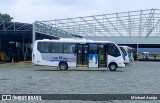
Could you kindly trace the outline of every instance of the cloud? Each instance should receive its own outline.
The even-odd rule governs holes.
[[[70,9],[66,6],[64,6],[58,5],[53,3],[49,5],[41,3],[34,4],[37,2],[32,2],[32,0],[27,0],[29,1],[23,0],[18,0],[18,2],[14,5],[11,7],[11,14],[14,15],[15,15],[15,20],[20,20],[22,22],[28,22],[26,21],[34,22],[36,20],[44,20],[53,18],[56,15],[61,15],[68,11]]]
[[[97,15],[101,14],[105,14],[119,12],[130,11],[134,10],[145,9],[158,8],[160,3],[160,1],[158,0],[154,0],[154,2],[149,0],[148,1],[144,0],[99,0],[1,0],[0,3],[0,10],[2,13],[6,13],[14,17],[14,21],[21,22],[27,22],[31,23],[35,21],[36,19],[37,21],[46,20],[68,18],[83,16]]]
[[[103,8],[106,3],[106,0],[94,0],[94,3],[93,0],[76,0],[78,1],[72,0],[50,0],[46,1],[42,0],[15,0],[15,2],[9,2],[11,0],[8,0],[8,5],[5,1],[6,6],[5,4],[2,8],[6,8],[3,12],[7,13],[14,17],[14,21],[27,22],[33,22],[36,20],[46,20],[62,18],[69,18],[74,17],[91,15],[103,12]]]
[[[4,9],[3,10],[3,14],[4,12],[10,14],[13,18],[14,16],[14,21],[27,22],[34,22],[36,20],[44,20],[53,19],[58,15],[59,17],[63,15],[67,12],[71,11],[69,7],[64,5],[59,5],[53,2],[51,3],[45,2],[41,0],[15,0],[17,1],[12,4],[11,3],[8,7],[8,5],[4,5],[3,7],[1,6],[0,8],[6,8]]]

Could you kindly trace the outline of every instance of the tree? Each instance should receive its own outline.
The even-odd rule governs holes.
[[[4,22],[3,21],[7,22],[11,22],[13,18],[14,17],[9,16],[11,15],[5,14],[0,13],[0,22]]]

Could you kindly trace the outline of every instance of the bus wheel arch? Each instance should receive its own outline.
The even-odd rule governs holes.
[[[67,70],[68,68],[68,63],[64,61],[61,61],[58,66],[60,70]]]
[[[112,62],[110,63],[109,63],[108,67],[110,71],[116,71],[116,70],[118,67],[117,63],[113,62]]]

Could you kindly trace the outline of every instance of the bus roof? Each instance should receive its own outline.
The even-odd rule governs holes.
[[[71,42],[75,43],[73,42],[78,43],[76,42],[80,43],[78,42],[82,43],[86,43],[86,39],[79,39],[73,38],[75,39],[71,38],[62,38],[60,39],[48,39],[38,40],[35,41],[39,42],[69,42],[73,43]]]
[[[75,43],[113,43],[115,42],[105,41],[99,41],[89,40],[78,38],[61,38],[59,39],[46,39],[40,40],[36,40],[36,42],[62,42]]]
[[[87,43],[112,43],[114,42],[106,41],[96,41],[90,40],[92,41],[88,40],[87,39]]]

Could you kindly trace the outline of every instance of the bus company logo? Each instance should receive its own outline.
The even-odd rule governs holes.
[[[11,100],[11,95],[2,95],[2,100]]]
[[[56,57],[52,57],[53,60],[61,60],[68,61],[70,59],[68,57],[60,56]]]

